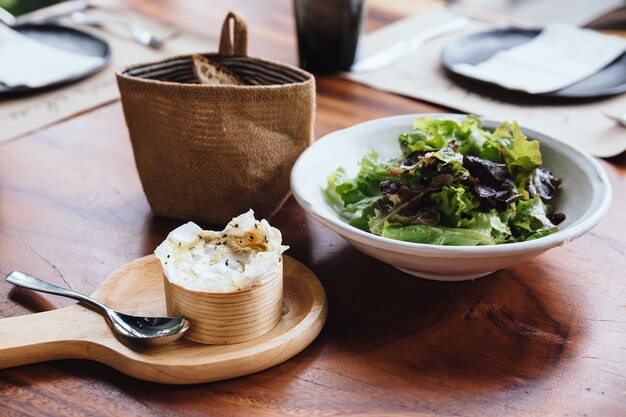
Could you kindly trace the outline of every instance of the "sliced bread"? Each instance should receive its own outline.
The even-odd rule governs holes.
[[[227,68],[214,62],[209,61],[206,57],[197,54],[192,56],[192,65],[193,71],[197,79],[201,84],[216,85],[240,85],[244,84],[243,80],[233,73]]]

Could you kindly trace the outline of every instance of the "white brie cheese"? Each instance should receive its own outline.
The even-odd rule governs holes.
[[[232,219],[222,232],[205,231],[193,222],[187,223],[170,232],[166,240],[157,247],[155,253],[161,262],[164,273],[168,280],[189,290],[212,292],[232,292],[263,284],[279,276],[282,272],[281,255],[288,247],[281,245],[282,237],[280,231],[272,226],[265,220],[257,221],[252,210]]]

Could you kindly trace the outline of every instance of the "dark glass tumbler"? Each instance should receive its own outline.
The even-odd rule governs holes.
[[[317,74],[330,73],[341,71],[349,71],[355,59],[359,37],[361,32],[365,5],[365,0],[294,0],[295,17],[298,39],[299,61],[301,68]]]

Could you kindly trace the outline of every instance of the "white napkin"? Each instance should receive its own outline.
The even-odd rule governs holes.
[[[22,86],[35,87],[43,86],[76,75],[81,74],[96,68],[102,64],[104,58],[87,56],[57,48],[37,41],[21,34],[0,23],[0,82],[10,87]]]
[[[595,73],[606,66],[626,51],[626,39],[601,34],[589,29],[583,29],[560,23],[551,23],[545,27],[539,35],[525,44],[497,53],[489,59],[476,65],[464,64],[456,64],[453,70],[468,76],[498,84],[509,89],[520,90],[535,94],[555,91],[577,82]]]

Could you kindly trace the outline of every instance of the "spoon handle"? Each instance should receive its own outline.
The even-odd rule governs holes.
[[[74,299],[83,302],[92,306],[108,316],[108,308],[95,300],[89,297],[71,290],[51,284],[42,280],[19,271],[13,271],[6,277],[6,281],[14,285],[37,291],[48,293]]]

